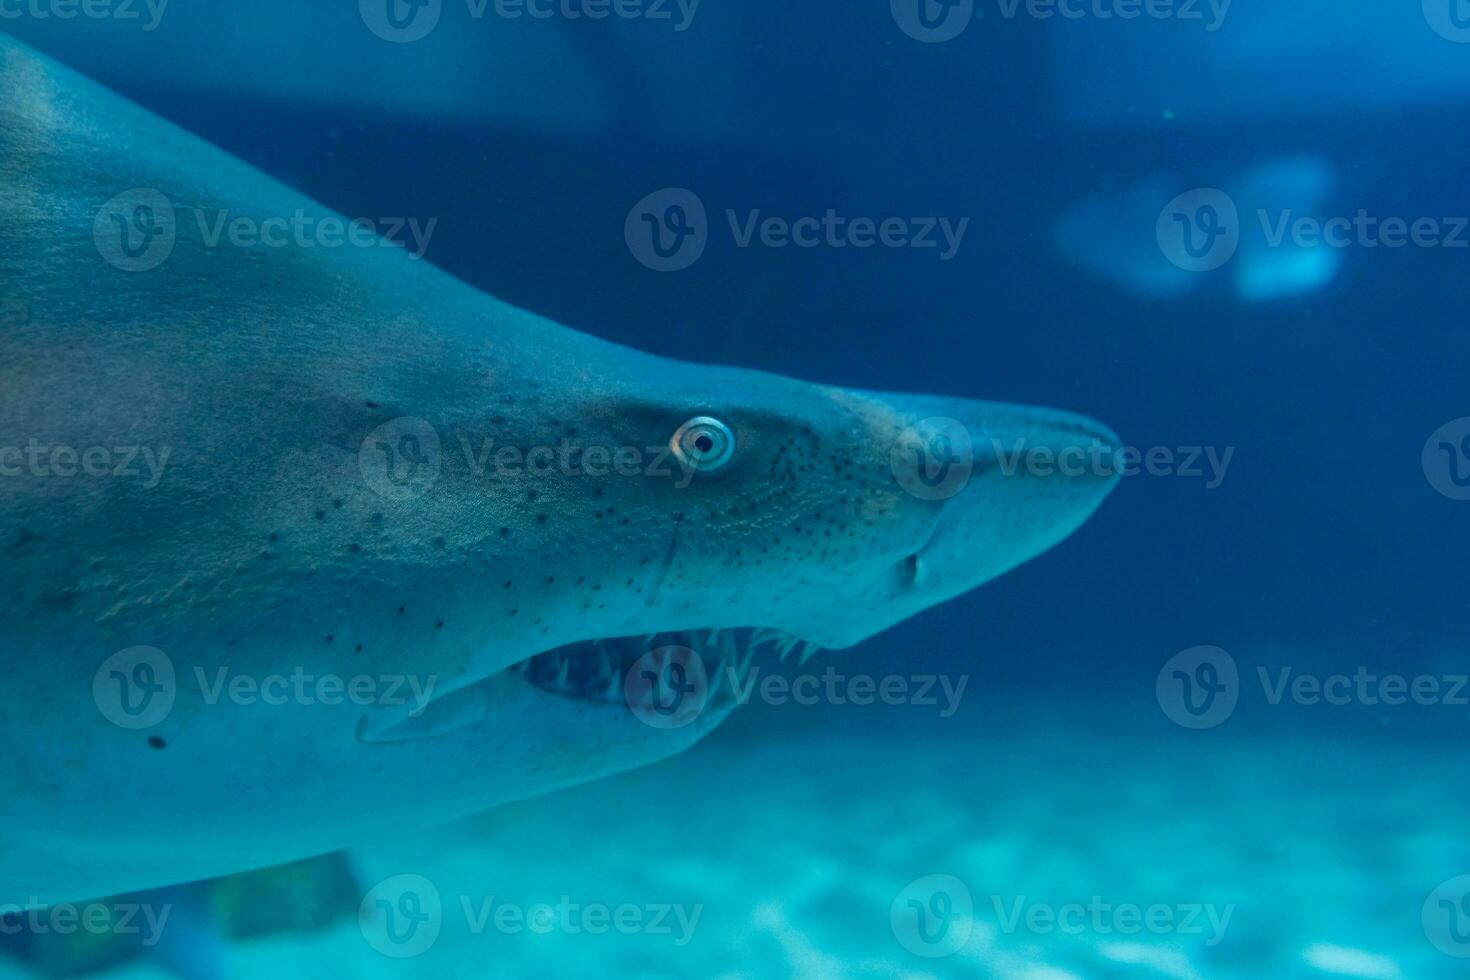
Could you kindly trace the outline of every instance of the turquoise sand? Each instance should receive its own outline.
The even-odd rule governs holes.
[[[1444,951],[1431,942],[1420,915],[1436,885],[1470,871],[1458,753],[1445,741],[1323,736],[1262,737],[1255,730],[1121,734],[1098,724],[991,724],[945,739],[885,730],[869,716],[838,729],[738,738],[723,733],[663,764],[352,852],[362,890],[404,874],[428,880],[441,902],[437,939],[404,959],[386,955],[382,922],[347,913],[327,931],[253,939],[225,950],[229,973],[242,976],[628,978],[978,978],[982,980],[1310,980],[1443,980],[1470,975],[1470,943]],[[933,947],[914,937],[916,909],[942,909],[952,914]],[[968,890],[968,908],[952,883],[940,906],[918,881],[936,874]],[[134,980],[170,976],[141,959],[106,976]]]

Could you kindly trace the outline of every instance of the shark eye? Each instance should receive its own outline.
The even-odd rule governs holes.
[[[728,463],[735,451],[735,436],[725,423],[707,416],[700,416],[689,420],[679,427],[671,439],[671,448],[676,457],[684,464],[695,470],[708,471],[719,469]]]

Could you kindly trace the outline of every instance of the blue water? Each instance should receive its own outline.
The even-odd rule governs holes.
[[[1060,406],[1104,420],[1133,448],[1166,452],[1171,473],[1131,475],[1080,532],[1030,565],[850,651],[822,654],[807,670],[969,679],[953,713],[942,705],[750,704],[693,752],[645,770],[351,853],[360,888],[407,873],[428,879],[446,903],[441,937],[418,957],[383,957],[351,904],[323,928],[217,940],[229,976],[1177,978],[1446,978],[1470,975],[1469,845],[1463,760],[1470,530],[1470,247],[1462,158],[1470,145],[1470,52],[1455,2],[1238,4],[1218,23],[1007,17],[993,0],[953,39],[929,44],[905,34],[903,3],[705,3],[684,32],[656,20],[474,19],[454,0],[424,40],[394,45],[374,36],[357,11],[264,0],[238,9],[177,4],[150,31],[124,21],[7,18],[0,26],[347,214],[438,219],[425,258],[500,297],[596,335],[682,359],[739,364],[852,387],[936,392]],[[968,220],[958,249],[740,246],[726,213]],[[703,909],[689,932],[474,929],[459,905],[490,898],[525,909],[544,902]],[[693,191],[710,213],[708,248],[688,269],[659,273],[640,263],[623,230],[634,202],[670,186]],[[1205,188],[1235,205],[1239,244],[1215,268],[1193,269],[1168,230],[1171,202]],[[1440,243],[1316,245],[1270,240],[1276,220],[1427,219]],[[1208,244],[1204,198],[1186,198],[1174,211]],[[129,960],[106,976],[166,976],[157,958]],[[1389,675],[1435,693],[1394,701]],[[1129,929],[1133,910],[1170,924]],[[1230,463],[1212,478],[1205,450]]]

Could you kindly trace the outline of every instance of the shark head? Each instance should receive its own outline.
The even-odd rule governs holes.
[[[1097,424],[1058,412],[950,398],[871,393],[644,355],[523,313],[393,248],[254,248],[209,232],[221,223],[344,220],[206,143],[0,36],[0,182],[20,189],[0,205],[0,589],[0,655],[9,683],[0,687],[0,781],[9,843],[0,850],[0,904],[67,901],[244,871],[423,826],[672,755],[717,726],[735,705],[734,687],[758,651],[846,647],[998,575],[1054,545],[1081,524],[1110,490],[1113,435]],[[168,245],[139,264],[134,231]],[[46,456],[47,447],[85,451],[88,468]]]
[[[459,502],[429,520],[442,562],[471,587],[454,617],[507,639],[482,651],[442,697],[418,713],[390,712],[367,717],[359,736],[373,746],[415,741],[469,724],[514,728],[528,745],[554,745],[578,766],[568,782],[642,763],[682,750],[726,717],[759,650],[779,656],[852,646],[932,606],[972,589],[1060,543],[1089,517],[1115,485],[1116,436],[1097,422],[1061,411],[957,398],[858,391],[751,371],[657,359],[557,329],[530,375],[523,360],[490,361],[472,373],[505,407],[461,410],[476,399],[458,383],[432,386],[453,394],[434,417],[376,423],[394,435],[419,427],[423,443],[438,446],[433,486],[405,501],[391,522],[418,524],[439,499]],[[403,466],[408,445],[368,434],[374,477]]]

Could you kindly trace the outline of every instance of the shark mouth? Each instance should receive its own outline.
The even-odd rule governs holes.
[[[783,660],[795,652],[803,662],[819,648],[783,631],[747,628],[674,632],[580,642],[547,650],[490,676],[518,676],[540,692],[581,702],[621,707],[659,727],[656,719],[669,715],[673,703],[682,718],[708,710],[711,717],[721,718],[738,704],[758,652],[769,647]],[[491,703],[484,694],[489,678],[453,690],[410,712],[408,705],[369,714],[358,720],[357,739],[366,743],[396,743],[447,735],[483,721]]]
[[[746,680],[758,651],[769,646],[782,660],[796,652],[802,663],[819,649],[816,645],[780,630],[745,628],[647,634],[643,636],[601,639],[570,644],[543,652],[508,668],[540,690],[567,698],[625,706],[632,695],[629,689],[651,673],[656,677],[673,668],[690,683],[702,686],[705,697],[712,701],[734,700],[735,690]]]

